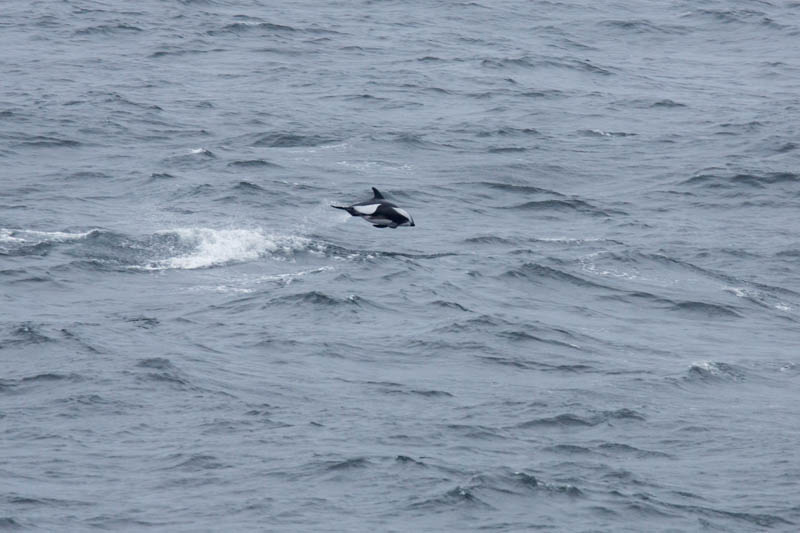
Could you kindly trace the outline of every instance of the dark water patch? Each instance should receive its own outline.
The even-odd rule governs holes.
[[[321,252],[328,256],[342,258],[350,261],[369,262],[375,261],[384,258],[400,258],[412,260],[431,259],[438,259],[443,257],[458,256],[463,254],[455,252],[422,253],[402,252],[379,250],[352,249],[329,243],[319,242],[315,249],[316,251]],[[413,260],[406,263],[409,264],[416,264]]]
[[[430,303],[430,305],[441,308],[446,309],[451,309],[464,312],[473,312],[467,308],[456,302],[446,301],[441,300],[437,300]]]
[[[125,318],[126,321],[134,324],[136,327],[144,329],[151,329],[159,325],[161,323],[157,318],[144,316],[140,316],[136,317]]]
[[[532,281],[540,284],[547,280],[552,280],[573,285],[584,288],[595,288],[609,290],[616,290],[609,286],[596,283],[558,269],[535,263],[529,262],[517,267],[506,271],[499,277],[510,279],[516,279]]]
[[[673,25],[658,24],[650,20],[643,19],[637,20],[608,20],[600,22],[602,26],[616,30],[620,30],[627,33],[646,34],[684,34],[690,32],[689,28]]]
[[[548,446],[544,448],[544,450],[550,452],[562,455],[590,455],[594,453],[591,449],[581,446],[575,445],[561,444],[557,444],[559,445]]]
[[[198,197],[205,197],[210,196],[217,192],[215,187],[212,185],[204,182],[203,184],[183,186],[172,192],[172,199],[186,199]]]
[[[495,510],[494,507],[479,498],[469,489],[461,486],[457,486],[442,494],[419,500],[407,506],[407,510],[433,512],[442,512],[455,507],[464,507],[472,509]]]
[[[598,208],[582,200],[576,199],[560,200],[562,199],[548,199],[550,200],[530,201],[510,207],[513,209],[522,211],[543,212],[555,211],[566,212],[576,212],[601,217],[610,217],[611,213]],[[616,214],[626,214],[624,213],[616,210]],[[503,208],[508,209],[505,205]]]
[[[488,153],[498,154],[507,153],[517,153],[526,152],[529,148],[521,147],[489,147],[487,150]]]
[[[590,427],[595,425],[600,422],[596,422],[591,418],[586,418],[570,413],[566,413],[551,417],[539,418],[518,424],[517,427],[525,429],[541,427]]]
[[[690,366],[686,374],[685,380],[689,382],[704,382],[708,383],[721,382],[741,382],[745,381],[749,378],[750,374],[744,367],[722,362],[716,362],[710,361],[694,363]]]
[[[726,24],[736,23],[745,24],[754,22],[758,24],[771,24],[773,21],[767,17],[765,12],[751,9],[720,9],[700,8],[683,15],[686,17],[700,16],[710,18]]]
[[[19,324],[10,326],[0,342],[0,349],[15,346],[34,345],[55,342],[55,340],[44,333],[42,326],[31,322],[25,322]]]
[[[634,456],[640,458],[673,458],[673,456],[669,454],[657,451],[645,450],[621,443],[608,442],[599,445],[596,449],[609,454],[624,456]]]
[[[523,90],[515,95],[526,98],[537,98],[550,99],[563,98],[566,94],[564,91],[553,89],[549,90]]]
[[[469,439],[482,440],[503,440],[507,438],[505,434],[496,428],[477,424],[448,424],[446,427],[449,432],[457,434],[461,437]]]
[[[509,246],[518,244],[517,240],[514,240],[497,236],[488,235],[486,236],[473,237],[462,240],[466,244],[475,244],[498,245],[507,245]]]
[[[440,390],[421,390],[415,389],[413,390],[409,390],[410,394],[422,396],[428,398],[441,398],[454,397],[454,395],[446,391]]]
[[[367,458],[361,457],[354,458],[348,459],[341,461],[333,461],[328,463],[324,466],[324,470],[329,472],[346,471],[355,469],[368,468],[372,463]]]
[[[40,135],[36,136],[26,136],[22,138],[22,140],[12,143],[12,147],[19,148],[43,148],[60,147],[73,148],[82,146],[81,142],[75,140],[51,136]]]
[[[652,516],[675,517],[675,511],[697,517],[704,517],[714,520],[725,520],[741,526],[745,525],[769,529],[780,526],[795,526],[794,522],[774,514],[731,511],[705,506],[678,503],[665,501],[647,493],[638,493],[630,496],[614,491],[618,495],[629,501],[628,507],[638,512]],[[716,529],[730,531],[729,524],[709,524],[707,520],[700,518],[700,523],[704,522]]]
[[[84,171],[72,173],[66,176],[65,175],[65,179],[71,181],[82,181],[89,180],[108,179],[112,177],[110,175],[101,172]]]
[[[579,488],[573,485],[548,482],[526,472],[514,471],[505,468],[501,468],[491,472],[474,475],[464,487],[474,494],[492,492],[503,498],[513,495],[528,497],[537,493],[555,495],[563,495],[573,498],[583,497],[583,493]]]
[[[319,291],[310,291],[282,296],[270,299],[264,308],[268,308],[274,305],[308,305],[323,308],[345,308],[354,309],[364,307],[379,308],[381,307],[364,298],[356,295],[351,295],[345,298],[338,298],[331,296]]]
[[[497,128],[498,129],[487,129],[479,130],[474,134],[480,138],[506,137],[527,136],[537,136],[541,134],[536,128],[519,128],[508,126]]]
[[[552,368],[552,365],[548,365],[534,361],[527,360],[518,356],[501,356],[483,355],[478,358],[492,365],[498,365],[511,367],[526,370],[539,370],[547,368]]]
[[[235,22],[237,23],[228,24],[217,30],[211,30],[207,32],[210,35],[217,35],[227,33],[242,33],[251,32],[274,33],[296,32],[298,30],[294,27],[266,22],[257,23]]]
[[[382,393],[393,395],[415,395],[430,398],[444,398],[453,397],[453,394],[443,390],[436,390],[414,389],[400,383],[388,382],[374,382],[370,381],[363,384],[378,387]],[[352,380],[344,380],[343,381],[349,382]]]
[[[156,182],[164,180],[172,180],[177,178],[173,175],[168,173],[152,173],[150,177],[149,181],[154,182]]]
[[[467,183],[470,185],[475,185],[516,195],[524,195],[545,194],[560,197],[564,197],[565,195],[552,190],[529,185],[486,181],[479,182]]]
[[[76,31],[75,35],[115,35],[127,33],[138,33],[144,31],[141,27],[123,23],[118,23],[116,24],[102,24],[100,25],[87,27]]]
[[[233,190],[250,194],[255,193],[259,193],[267,191],[262,187],[254,183],[246,181],[241,181],[234,186],[233,185]]]
[[[24,527],[23,525],[12,517],[8,516],[0,516],[0,529],[12,530],[23,529]]]
[[[524,472],[513,472],[512,478],[516,484],[520,485],[527,488],[537,488],[540,484],[535,476]]]
[[[780,154],[791,152],[796,150],[800,147],[797,143],[791,142],[786,142],[788,143],[783,143],[779,146],[775,148],[775,152]]]
[[[66,328],[62,328],[59,330],[64,339],[65,338],[75,343],[82,349],[92,354],[99,354],[103,353],[102,351],[91,344],[85,341],[77,334],[73,332]]]
[[[188,472],[201,472],[231,467],[220,461],[216,456],[208,454],[193,454],[187,457],[183,454],[177,454],[169,459],[171,461],[177,459],[178,462],[165,468],[165,470],[178,470]]]
[[[557,346],[566,347],[575,350],[581,350],[581,348],[574,344],[556,339],[548,338],[525,331],[519,330],[508,330],[496,334],[499,336],[508,339],[513,342],[533,342]],[[568,333],[567,336],[571,336]]]
[[[120,233],[101,230],[93,230],[83,239],[73,242],[71,246],[65,250],[65,254],[78,258],[71,266],[91,270],[97,269],[102,271],[127,270],[134,268],[144,268],[164,260],[192,252],[196,246],[192,239],[182,238],[179,233],[171,232],[156,233],[139,237],[133,237]]]
[[[291,133],[277,132],[272,132],[254,135],[250,146],[257,147],[283,148],[300,147],[314,147],[341,141],[339,139],[315,134],[305,135]]]
[[[160,383],[173,387],[179,390],[194,388],[188,379],[183,374],[169,359],[158,357],[141,359],[135,366],[138,368],[150,371],[151,372],[141,373],[137,375],[137,379],[142,382],[155,384]]]
[[[645,417],[632,409],[624,408],[613,411],[605,411],[587,416],[582,416],[571,413],[565,413],[551,417],[539,418],[518,424],[516,427],[526,429],[541,427],[556,427],[560,428],[579,427],[593,427],[602,424],[613,424],[614,421],[644,421]]]
[[[780,294],[793,297],[800,296],[800,294],[785,288],[753,282],[747,282],[730,275],[699,266],[688,261],[680,259],[661,253],[646,253],[634,250],[619,252],[603,252],[602,257],[613,263],[631,265],[635,268],[652,265],[674,269],[684,270],[703,277],[723,282],[729,286],[736,287],[755,288],[770,294]],[[590,271],[597,270],[597,267],[590,264],[587,269]],[[634,293],[631,294],[641,294],[644,298],[649,294],[645,292]],[[666,300],[673,304],[680,303]]]
[[[0,392],[7,392],[12,393],[28,387],[42,386],[49,388],[58,383],[77,383],[83,381],[85,378],[79,374],[73,373],[66,373],[47,372],[14,379],[0,379]]]
[[[177,56],[192,55],[206,54],[222,52],[226,52],[228,50],[221,48],[197,49],[191,49],[165,46],[161,45],[164,49],[154,52],[149,55],[150,58],[156,58]],[[198,104],[198,107],[215,107],[208,102]]]
[[[302,33],[314,35],[339,35],[340,32],[315,25],[300,28],[287,25],[268,22],[236,22],[227,24],[216,30],[209,30],[207,34],[213,36],[223,36],[226,34],[236,34],[257,33],[261,35],[288,35],[298,33]]]
[[[674,101],[670,99],[660,100],[654,103],[649,107],[658,108],[674,108],[687,107],[686,104]]]
[[[387,143],[400,146],[406,148],[410,148],[424,150],[441,150],[445,149],[449,151],[455,148],[453,144],[432,141],[427,139],[425,135],[411,132],[388,132],[379,134],[371,134],[369,138],[377,142]]]
[[[422,467],[427,467],[428,465],[424,462],[405,455],[397,455],[395,458],[395,462],[402,465],[406,466],[406,465]]]
[[[593,63],[587,59],[580,59],[568,57],[554,58],[556,57],[544,58],[536,58],[529,56],[505,58],[499,57],[482,59],[480,63],[481,67],[491,69],[545,69],[549,68],[562,69],[583,73],[607,76],[613,75],[613,70],[609,67],[602,67]]]
[[[734,307],[730,306],[709,303],[696,301],[677,302],[671,306],[670,310],[674,311],[686,316],[696,318],[698,317],[716,319],[714,318],[742,318],[742,315]]]
[[[610,138],[627,137],[636,136],[636,133],[623,132],[617,131],[608,131],[596,129],[584,129],[577,132],[583,136],[594,137],[601,137]]]
[[[156,358],[149,358],[141,360],[136,364],[137,367],[142,368],[161,370],[176,371],[177,369],[175,367],[168,359],[164,358],[154,357]]]
[[[337,306],[345,302],[317,291],[311,291],[309,292],[299,293],[280,297],[270,300],[270,304],[310,304],[324,306]]]
[[[737,174],[733,175],[701,174],[692,177],[680,183],[682,185],[687,185],[711,189],[736,189],[741,190],[741,194],[747,194],[749,189],[762,189],[781,184],[795,184],[800,183],[800,174],[789,172],[772,172],[761,174]]]
[[[228,163],[228,166],[234,167],[247,168],[283,168],[279,165],[263,159],[254,159],[252,160],[243,160],[235,161]]]
[[[661,306],[662,307],[667,306],[676,305],[676,302],[644,291],[634,291],[623,294],[616,294],[599,296],[600,299],[620,301],[631,304],[640,305],[643,303],[649,303]]]
[[[485,314],[462,320],[454,321],[446,326],[435,329],[436,333],[446,333],[444,332],[458,333],[476,331],[483,331],[492,330],[500,326],[509,326],[509,322],[499,317]]]

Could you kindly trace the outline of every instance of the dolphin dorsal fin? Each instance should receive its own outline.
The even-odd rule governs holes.
[[[372,186],[372,190],[374,194],[374,199],[384,199],[384,197],[377,188],[373,187]]]

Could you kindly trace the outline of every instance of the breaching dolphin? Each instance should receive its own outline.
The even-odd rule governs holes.
[[[384,199],[384,197],[375,187],[371,187],[374,194],[372,199],[354,204],[350,206],[342,206],[332,205],[332,207],[345,210],[353,216],[358,216],[371,223],[374,227],[383,228],[389,227],[394,228],[401,226],[415,226],[414,221],[407,211]]]

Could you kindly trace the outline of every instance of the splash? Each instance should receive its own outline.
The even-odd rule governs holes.
[[[198,228],[179,228],[177,229],[158,231],[157,235],[177,236],[181,249],[187,250],[185,253],[150,263],[144,268],[148,270],[183,269],[197,269],[232,263],[252,261],[268,255],[279,256],[288,256],[297,251],[307,249],[311,241],[305,237],[268,234],[259,229],[222,229]]]

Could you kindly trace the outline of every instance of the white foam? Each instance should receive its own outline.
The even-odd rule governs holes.
[[[308,248],[311,241],[305,237],[268,234],[260,229],[222,229],[200,228],[179,228],[175,229],[159,231],[158,234],[172,234],[177,235],[182,245],[192,248],[189,252],[148,264],[144,269],[151,270],[180,269],[196,269],[231,263],[252,261],[269,254],[288,254]]]
[[[62,242],[78,240],[85,238],[95,230],[80,233],[58,232],[51,232],[31,230],[0,228],[0,242],[26,242],[31,243],[54,242]]]

